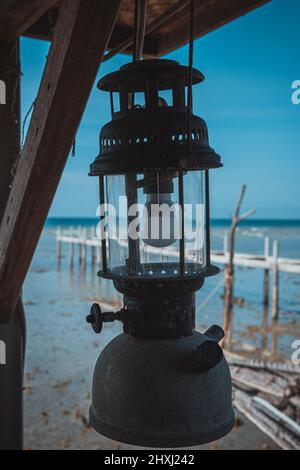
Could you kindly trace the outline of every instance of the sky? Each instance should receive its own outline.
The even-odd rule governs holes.
[[[222,27],[195,41],[194,66],[202,71],[207,79],[194,89],[194,112],[204,118],[208,125],[211,146],[222,156],[224,167],[211,172],[211,212],[213,218],[226,218],[232,214],[242,184],[248,185],[243,209],[256,209],[255,218],[286,219],[300,219],[300,155],[299,142],[300,120],[300,106],[292,103],[292,82],[300,79],[299,40],[300,0],[272,0],[270,3]],[[110,120],[110,108],[107,94],[98,90],[95,83],[76,138],[76,156],[68,158],[64,173],[49,213],[50,217],[95,217],[98,203],[97,178],[88,176],[89,166],[99,152],[98,141],[100,128]],[[22,62],[22,111],[23,119],[37,93],[49,46],[47,42],[22,38],[21,46]],[[100,66],[98,79],[131,60],[129,56],[119,55]],[[165,57],[187,64],[188,60],[188,47],[184,46]]]

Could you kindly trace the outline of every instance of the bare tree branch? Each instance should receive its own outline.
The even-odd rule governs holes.
[[[233,304],[234,294],[233,290],[234,268],[235,235],[238,224],[243,220],[255,213],[255,208],[247,211],[240,215],[241,208],[247,188],[246,185],[242,185],[240,193],[234,215],[232,219],[231,227],[229,233],[229,256],[228,263],[225,269],[225,285],[224,308],[224,328],[226,336],[223,340],[223,346],[225,343],[225,339],[226,337],[226,343],[231,343],[232,325],[232,318]]]
[[[240,209],[243,201],[246,190],[246,185],[243,185],[241,189],[238,201],[235,212],[234,218],[237,219],[239,216]]]
[[[255,213],[256,213],[256,210],[254,209],[252,209],[244,213],[238,217],[238,222],[242,221],[249,217]]]

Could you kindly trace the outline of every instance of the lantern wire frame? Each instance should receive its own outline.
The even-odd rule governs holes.
[[[124,175],[99,176],[99,186],[102,228],[101,233],[102,267],[99,275],[112,279],[122,277],[141,278],[145,277],[161,279],[165,277],[182,278],[200,276],[210,276],[216,274],[218,269],[210,265],[210,214],[209,191],[209,174],[208,170],[188,172],[179,171],[173,175],[174,181],[174,189],[171,195],[172,203],[180,209],[175,215],[174,230],[179,236],[169,243],[158,245],[154,245],[144,238],[141,228],[143,215],[138,212],[140,206],[147,206],[146,197],[143,193],[144,174],[130,172]],[[137,229],[137,237],[133,239],[128,229],[136,219],[135,225]],[[122,214],[117,200],[118,196],[125,196],[127,207],[122,206]],[[111,205],[115,206],[114,221],[110,216],[106,209]],[[129,212],[130,207],[134,207],[135,204],[139,208]],[[191,207],[190,212],[185,209],[190,203]],[[106,229],[108,224],[110,228],[109,237]],[[152,233],[147,225],[148,233]],[[158,171],[157,176],[162,174]]]
[[[209,188],[209,170],[200,170],[204,177],[204,183],[201,177],[201,191],[204,185],[204,205],[205,209],[204,220],[202,220],[204,252],[202,254],[202,263],[201,275],[209,276],[216,274],[219,270],[210,264],[210,211]],[[193,156],[192,135],[193,81],[194,39],[194,11],[195,7],[194,0],[190,0],[189,48],[189,71],[187,105],[187,153]],[[185,229],[185,217],[184,210],[185,204],[184,181],[184,171],[180,168],[177,173],[178,179],[178,203],[181,210],[180,225],[179,230],[181,235],[179,239],[179,271],[174,268],[174,274],[178,277],[184,278],[190,273],[187,271]],[[134,14],[134,35],[133,62],[141,60],[143,48],[146,23],[147,2],[142,0],[136,0]],[[125,275],[136,277],[136,275],[141,274],[141,252],[140,247],[141,239],[132,239],[129,235],[128,240],[128,246]],[[111,242],[108,238],[106,233],[101,237],[102,269],[99,273],[102,277],[108,277],[110,278],[119,277],[120,273],[113,272],[113,264],[110,258],[114,249],[110,244]],[[127,208],[129,211],[130,206],[138,203],[137,185],[137,174],[132,172],[125,173],[125,191],[127,198]],[[105,188],[108,177],[100,174],[99,181],[100,205],[104,207],[107,202],[108,196],[107,187]],[[128,100],[134,108],[136,93],[129,93]],[[112,116],[114,114],[113,93],[110,92]],[[127,227],[131,223],[134,217],[127,215]],[[150,267],[149,272],[153,274]],[[195,170],[189,173],[196,173]],[[109,253],[109,260],[106,254]],[[201,274],[198,270],[197,275]]]

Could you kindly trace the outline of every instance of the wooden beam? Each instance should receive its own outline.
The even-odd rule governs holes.
[[[21,297],[19,297],[19,301],[15,309],[9,312],[9,322],[2,323],[0,314],[0,340],[5,346],[6,366],[0,366],[0,450],[18,450],[22,449],[23,429],[23,413],[22,398],[25,339],[24,330],[25,320]],[[1,221],[10,192],[10,186],[15,166],[18,160],[20,149],[20,75],[19,39],[11,43],[0,46],[0,79],[4,84],[5,100],[1,99],[0,110],[0,221]]]
[[[1,340],[5,346],[5,364],[0,366],[0,451],[5,450],[22,450],[23,444],[23,381],[26,337],[26,329],[25,314],[21,298],[20,296],[16,306],[10,317],[9,322],[5,323],[0,323],[0,336]]]
[[[50,41],[54,30],[58,14],[58,9],[54,7],[51,11],[51,15],[47,14],[42,16],[27,30],[23,34],[23,36],[36,39]],[[132,47],[133,42],[131,38],[133,37],[133,29],[130,27],[116,24],[114,30],[107,48],[110,51],[115,49],[119,45],[125,41],[127,44],[129,39],[129,45],[123,53],[132,55]],[[145,38],[144,51],[144,57],[148,58],[157,57],[159,41],[156,37],[149,36]]]
[[[11,43],[0,46],[0,79],[2,83],[2,90],[4,93],[3,100],[0,105],[0,198],[0,221],[1,221],[9,195],[13,169],[17,162],[20,150],[20,75],[19,42],[18,40]]]
[[[148,25],[145,41],[144,58],[161,56],[183,45],[188,42],[189,0],[179,0],[168,9],[158,0],[157,1],[157,17]],[[197,38],[267,3],[272,0],[202,0],[195,2],[196,28],[196,32],[195,37]],[[107,49],[112,52],[108,53],[105,60],[109,59],[119,51],[128,54],[132,53],[133,24],[128,22],[118,22],[116,26],[110,42]],[[59,3],[47,13],[43,15],[23,33],[26,36],[39,39],[50,40],[57,16]],[[121,12],[121,16],[128,10],[134,8],[129,2],[125,2]]]
[[[195,39],[200,37],[226,24],[267,3],[272,0],[204,0],[200,2],[196,2],[195,11]],[[156,33],[160,39],[159,44],[159,56],[164,55],[182,46],[188,42],[189,21],[188,10],[188,6],[186,11],[181,12],[180,15],[174,16],[165,28],[169,31],[159,30]]]
[[[147,52],[146,48],[147,44],[147,41],[156,39],[156,41],[158,44],[159,39],[154,37],[150,37],[150,33],[151,33],[164,25],[169,22],[171,18],[182,11],[186,6],[189,0],[181,0],[170,8],[151,23],[146,27],[145,36],[146,34],[144,45],[143,53],[144,57],[147,57]],[[113,47],[109,47],[110,50],[111,51],[104,56],[103,61],[109,60],[117,54],[122,53],[127,54],[129,49],[132,53],[132,47],[134,43],[134,34],[132,29],[124,40],[119,40]],[[154,48],[152,48],[152,53],[156,58],[158,54],[158,45],[156,43],[155,51],[154,55]],[[113,39],[116,37],[114,32]]]
[[[58,7],[54,7],[45,14],[43,15],[27,29],[22,33],[22,35],[30,38],[48,41],[51,41],[53,33],[55,29],[56,22],[58,17],[59,11]]]
[[[69,152],[97,74],[99,66],[115,23],[121,0],[65,0],[61,8],[33,114],[5,213],[0,229],[0,314],[5,317],[11,312],[15,304],[33,255],[68,156]]]
[[[22,34],[46,12],[56,4],[58,0],[5,0],[4,4],[1,5],[0,12],[0,43],[4,43],[12,41]]]

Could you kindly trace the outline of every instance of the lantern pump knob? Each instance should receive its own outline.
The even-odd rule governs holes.
[[[117,312],[102,312],[101,306],[99,304],[95,303],[94,303],[91,308],[90,313],[86,318],[86,320],[92,327],[95,333],[99,334],[100,333],[101,333],[103,327],[103,323],[113,322],[116,320],[122,320],[124,311],[123,309]]]
[[[222,340],[225,334],[222,328],[217,325],[212,325],[209,329],[205,331],[204,336],[206,338],[196,349],[192,354],[192,369],[196,372],[207,372],[218,364],[223,358],[223,352],[221,348],[218,343]]]

